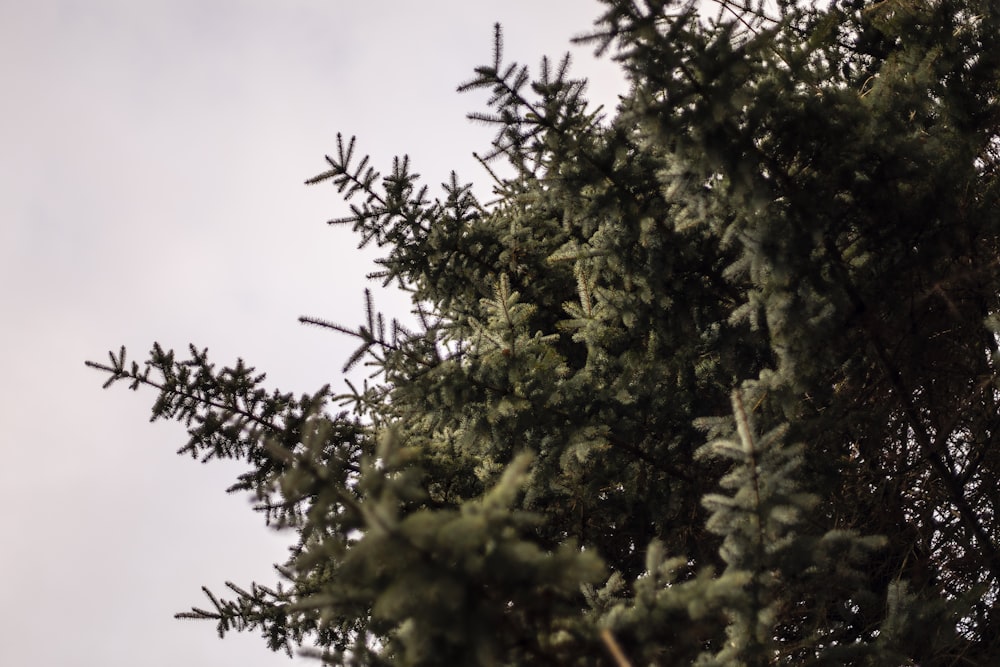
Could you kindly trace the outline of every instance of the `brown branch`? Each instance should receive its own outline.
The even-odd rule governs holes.
[[[632,664],[624,653],[611,631],[606,628],[601,630],[600,635],[602,641],[618,667],[632,667]]]
[[[903,412],[923,455],[946,488],[950,500],[988,558],[988,567],[994,578],[1000,578],[1000,552],[989,534],[980,522],[977,513],[966,497],[963,485],[941,457],[949,432],[938,433],[936,438],[932,439],[919,415],[899,369],[891,360],[879,336],[869,324],[869,318],[861,317],[862,329],[875,355],[878,366],[900,401]],[[840,253],[832,239],[826,238],[824,247],[833,262],[833,266],[853,308],[859,313],[865,313],[867,306],[852,281]]]

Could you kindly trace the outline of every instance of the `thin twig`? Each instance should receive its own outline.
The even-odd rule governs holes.
[[[626,656],[610,630],[605,628],[601,630],[600,635],[603,643],[614,660],[619,667],[632,667],[632,664]]]

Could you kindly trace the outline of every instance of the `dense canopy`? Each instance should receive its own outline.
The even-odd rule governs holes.
[[[252,467],[232,488],[253,492],[269,523],[288,528],[297,539],[279,588],[239,587],[181,616],[215,619],[220,630],[259,629],[273,648],[312,647],[334,665],[987,665],[1000,660],[1000,476],[998,390],[1000,91],[1000,5],[990,0],[844,0],[819,4],[717,0],[710,3],[604,0],[605,11],[584,41],[620,63],[631,87],[614,112],[591,108],[567,61],[543,61],[537,74],[504,60],[498,27],[493,60],[460,88],[489,90],[490,108],[471,117],[497,127],[496,140],[483,160],[495,197],[482,202],[454,174],[435,198],[401,157],[383,177],[343,138],[313,183],[331,182],[351,205],[343,222],[383,250],[379,278],[411,293],[417,326],[406,327],[373,311],[357,329],[306,317],[304,321],[355,335],[360,346],[348,364],[370,363],[371,381],[339,396],[327,388],[302,396],[263,389],[263,376],[242,363],[219,370],[198,347],[184,360],[156,346],[145,365],[112,353],[108,379],[159,390],[153,416],[186,422],[191,438],[182,451],[201,458],[242,458]]]

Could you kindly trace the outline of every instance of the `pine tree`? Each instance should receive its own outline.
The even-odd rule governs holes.
[[[220,370],[195,346],[184,360],[156,346],[144,364],[113,352],[107,364],[88,362],[117,382],[158,390],[153,416],[185,422],[191,437],[182,451],[197,458],[242,458],[252,467],[232,488],[253,493],[268,523],[293,532],[297,541],[277,587],[238,587],[181,617],[213,619],[220,630],[258,630],[272,649],[310,648],[333,665],[987,665],[1000,660],[1000,495],[998,335],[1000,328],[1000,48],[1000,6],[990,0],[842,0],[812,5],[784,0],[714,0],[713,9],[667,0],[604,0],[605,11],[584,41],[621,64],[631,88],[610,116],[587,105],[584,81],[569,77],[569,60],[543,61],[538,74],[504,60],[498,27],[492,61],[460,88],[490,91],[489,110],[471,116],[497,129],[484,165],[494,181],[495,201],[481,203],[454,173],[434,199],[403,157],[383,176],[343,138],[314,183],[332,183],[351,205],[343,223],[384,250],[376,278],[410,292],[418,326],[407,328],[368,307],[366,324],[353,329],[312,317],[302,321],[355,336],[360,346],[347,364],[370,364],[372,381],[338,396],[327,387],[301,397],[264,389],[264,376],[241,362]]]

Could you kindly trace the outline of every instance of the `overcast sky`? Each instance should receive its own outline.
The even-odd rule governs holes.
[[[353,134],[384,174],[396,154],[406,153],[431,185],[442,182],[454,167],[465,180],[485,181],[470,155],[487,147],[492,131],[464,120],[484,98],[454,93],[455,87],[490,58],[493,22],[504,23],[508,55],[535,65],[542,54],[560,56],[601,11],[596,1],[573,0],[375,2],[328,0],[36,0],[0,3],[0,422],[3,426],[0,494],[7,523],[0,549],[0,665],[133,667],[291,664],[254,634],[218,640],[210,622],[175,621],[172,613],[205,604],[199,586],[222,590],[225,580],[274,582],[271,564],[282,559],[294,536],[266,530],[246,497],[225,495],[241,466],[198,465],[173,453],[186,439],[181,424],[147,422],[154,393],[99,388],[105,378],[82,364],[124,344],[141,361],[154,340],[181,350],[194,341],[223,366],[241,357],[268,374],[269,386],[299,392],[341,382],[340,368],[353,342],[296,323],[304,313],[348,324],[361,322],[364,274],[373,267],[348,229],[328,227],[324,222],[345,212],[333,188],[302,184],[324,168],[323,154],[335,152],[335,133]],[[613,64],[595,63],[580,50],[575,72],[591,77],[594,97],[612,101],[620,86]],[[388,294],[380,302],[389,315],[406,306]]]

